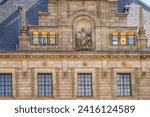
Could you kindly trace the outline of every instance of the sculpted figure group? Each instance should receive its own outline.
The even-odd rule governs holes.
[[[84,27],[83,28],[82,26],[81,31],[76,34],[76,39],[75,37],[76,41],[76,47],[79,48],[87,49],[92,47],[92,41],[91,37],[87,34]]]

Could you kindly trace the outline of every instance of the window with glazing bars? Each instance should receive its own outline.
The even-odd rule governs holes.
[[[0,96],[12,96],[12,75],[10,74],[0,74]]]
[[[117,95],[120,96],[131,96],[131,92],[132,94],[131,89],[131,74],[127,73],[118,73],[117,76]]]
[[[78,76],[78,96],[92,96],[92,74],[90,73],[79,73]]]
[[[41,96],[52,96],[53,94],[53,89],[52,78],[52,74],[46,73],[42,73],[38,74],[38,95]]]

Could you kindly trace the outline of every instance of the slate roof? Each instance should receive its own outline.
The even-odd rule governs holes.
[[[20,11],[16,8],[15,12],[13,12],[10,16],[0,23],[0,51],[16,51],[18,47],[18,37],[20,33],[21,19],[21,15]],[[41,0],[39,1],[28,9],[27,14],[27,24],[31,24],[36,25],[38,24],[38,16],[37,16],[39,11],[43,12],[47,12],[48,10],[47,4],[47,0]],[[1,14],[0,17],[2,17]]]
[[[17,8],[17,0],[1,0],[0,3],[0,9],[3,7],[7,9],[5,11],[8,15],[9,17],[4,18],[6,17],[3,14],[4,10],[3,9],[3,13],[1,9],[0,12],[0,51],[16,51],[18,47],[18,37],[20,32],[21,20],[21,15],[18,9]],[[35,0],[36,2],[35,4],[31,2],[33,0],[27,0],[28,4],[29,4],[27,14],[27,24],[37,25],[38,23],[38,21],[37,12],[42,11],[40,12],[44,12],[48,11],[47,2],[47,0]],[[144,3],[140,0],[119,0],[118,5],[118,11],[121,13],[125,12],[124,11],[124,6],[127,4],[131,6],[132,8],[132,4],[139,5],[137,6],[142,5],[149,15],[150,15],[150,7],[146,4]],[[129,15],[128,19],[130,23],[130,21],[134,20],[134,16],[133,18],[129,13]],[[147,33],[150,40],[150,30],[148,30]],[[10,10],[13,10],[14,12],[9,14],[9,13],[6,12]],[[146,26],[149,27],[150,27],[150,22],[147,22]],[[129,23],[129,25],[135,25],[137,26],[137,24],[133,22],[132,24]],[[147,21],[149,20],[150,21],[150,17],[147,17]],[[10,7],[8,2],[12,3],[11,4]],[[7,7],[2,6],[5,5],[7,6]],[[8,7],[9,7],[9,9],[6,8]],[[136,9],[135,11],[137,12]],[[135,13],[130,13],[133,14]],[[14,8],[11,8],[12,7]]]

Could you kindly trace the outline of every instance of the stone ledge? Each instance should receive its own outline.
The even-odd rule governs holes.
[[[38,16],[49,16],[51,14],[48,12],[38,12]]]
[[[60,53],[54,54],[55,53],[51,54],[53,53],[45,54],[26,54],[20,53],[20,56],[18,53],[17,55],[12,53],[13,54],[8,53],[6,54],[0,54],[0,59],[26,59],[41,59],[39,60],[46,59],[56,59],[54,60],[58,59],[56,60],[69,59],[78,59],[83,60],[81,59],[85,60],[90,59],[95,60],[99,59],[97,60],[106,59],[116,59],[114,60],[119,59],[133,59],[131,60],[136,59],[140,60],[143,59],[150,59],[150,54],[125,54],[121,53],[123,54],[97,54],[99,53],[95,54],[87,54],[89,53],[83,54],[64,54]]]

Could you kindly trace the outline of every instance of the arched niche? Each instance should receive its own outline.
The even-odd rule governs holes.
[[[94,49],[96,44],[95,43],[95,25],[94,20],[89,16],[85,15],[82,15],[78,16],[74,19],[72,24],[73,26],[73,48],[78,49]],[[86,34],[86,41],[84,41],[85,37],[84,39],[80,37],[84,37],[80,35],[82,34],[84,35]],[[77,43],[80,42],[80,44]],[[84,34],[83,33],[84,31]],[[81,38],[78,38],[79,37]]]

